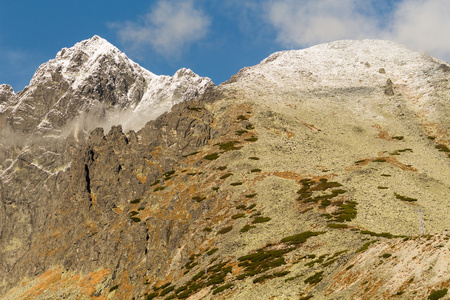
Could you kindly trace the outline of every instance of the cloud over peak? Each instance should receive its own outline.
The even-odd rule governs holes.
[[[202,10],[195,8],[192,0],[187,1],[175,0],[160,0],[153,8],[151,12],[140,18],[139,22],[127,22],[123,24],[113,24],[113,27],[118,29],[118,34],[121,40],[134,48],[138,48],[149,45],[156,51],[167,56],[178,55],[183,48],[194,42],[203,38],[207,34],[210,23],[209,17],[205,15]]]

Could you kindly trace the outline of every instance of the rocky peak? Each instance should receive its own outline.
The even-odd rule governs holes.
[[[0,104],[4,102],[8,101],[8,99],[15,95],[14,91],[12,87],[6,84],[1,84],[0,87]]]

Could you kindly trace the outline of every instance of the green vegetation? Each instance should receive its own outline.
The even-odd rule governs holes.
[[[157,180],[154,182],[149,186],[154,186],[160,183],[160,180]]]
[[[236,279],[241,280],[249,276],[253,276],[257,274],[263,273],[273,268],[286,264],[283,255],[291,251],[295,250],[295,246],[290,248],[274,250],[264,250],[264,248],[260,249],[255,253],[250,254],[237,258],[241,262],[237,265],[244,268],[244,273],[236,277]]]
[[[321,272],[318,272],[304,280],[304,283],[311,284],[311,285],[319,283],[323,278],[323,271],[319,271]]]
[[[159,292],[154,292],[146,296],[146,300],[151,300],[155,298],[159,295]]]
[[[245,217],[245,213],[239,213],[237,214],[236,214],[231,217],[232,219],[236,219]]]
[[[399,236],[393,235],[389,233],[385,232],[381,233],[377,233],[366,230],[360,231],[361,235],[362,234],[368,235],[376,237],[381,237],[389,239],[401,237],[403,237],[404,236]]]
[[[247,117],[243,115],[239,115],[237,118],[237,120],[243,120],[241,121],[245,120],[249,120],[248,119]]]
[[[196,196],[191,199],[195,200],[197,202],[201,202],[207,198],[205,197]]]
[[[175,289],[175,287],[174,286],[170,286],[166,288],[167,289],[162,290],[159,296],[161,297],[166,295]]]
[[[248,225],[246,225],[239,231],[242,233],[244,233],[248,231],[253,228],[256,228],[256,226],[252,226],[247,224]]]
[[[254,142],[258,140],[258,138],[253,136],[253,137],[245,139],[245,141]]]
[[[225,179],[233,175],[233,173],[227,173],[223,175],[219,178],[221,179]]]
[[[252,173],[261,172],[261,169],[256,168],[254,169],[251,170]]]
[[[217,168],[217,169],[222,171],[226,169],[228,167],[226,166],[220,166],[218,167]]]
[[[214,191],[218,191],[220,187],[213,187],[212,190]]]
[[[217,234],[224,234],[230,232],[232,230],[233,226],[229,226],[224,228],[223,227],[220,231],[219,230]]]
[[[254,208],[255,206],[256,208],[256,204],[254,204],[256,203],[252,204],[245,209],[250,210]]]
[[[249,157],[249,159],[254,160],[259,160],[259,157]]]
[[[157,191],[163,190],[167,187],[163,186],[159,186],[161,187],[157,187],[152,191],[156,192]]]
[[[253,198],[258,194],[256,193],[252,194],[245,195],[246,198]]]
[[[137,223],[138,222],[142,221],[141,220],[140,218],[136,217],[131,217],[131,221],[132,220]]]
[[[347,265],[346,270],[349,270],[354,267],[354,264],[352,264],[348,266]]]
[[[195,151],[186,155],[183,155],[183,157],[186,157],[184,158],[195,155],[199,153],[199,151]]]
[[[378,186],[378,189],[388,189],[388,187],[380,186]]]
[[[140,203],[141,199],[142,198],[138,198],[130,201],[131,204],[135,204]]]
[[[365,243],[362,247],[355,251],[355,253],[359,253],[367,250],[371,244],[375,243],[376,241],[377,243],[377,240],[373,240],[375,241],[372,241]]]
[[[251,124],[247,124],[246,127],[246,129],[251,130],[255,129],[255,127]]]
[[[111,292],[117,289],[118,289],[119,285],[116,285],[112,286],[109,290],[109,292]]]
[[[326,232],[315,232],[307,231],[298,234],[286,237],[281,240],[281,242],[288,243],[292,245],[297,245],[306,242],[308,238],[313,236],[317,236],[321,234],[323,234]]]
[[[234,182],[229,184],[232,186],[238,186],[244,184],[241,182]]]
[[[223,152],[225,152],[233,150],[238,150],[242,148],[243,147],[235,147],[235,143],[236,144],[240,143],[237,141],[230,141],[222,144],[218,144],[220,149],[225,151]]]
[[[381,174],[381,176],[386,177],[391,177],[391,175],[389,174]]]
[[[443,288],[445,289],[437,290],[435,291],[430,294],[427,299],[434,300],[435,300],[439,299],[443,297],[447,294],[448,290],[447,288]]]
[[[404,138],[403,136],[395,136],[393,137],[392,138],[392,139],[401,140],[405,139]]]
[[[130,213],[130,217],[134,216],[138,214],[140,214],[136,211],[131,211]]]
[[[248,131],[246,130],[237,130],[239,131],[235,131],[235,135],[240,136],[243,134],[248,133]]]
[[[207,255],[210,256],[216,252],[217,250],[218,252],[218,248],[213,248],[215,249],[212,249],[206,252]]]
[[[176,172],[173,170],[171,171],[169,171],[163,174],[164,179],[167,180],[171,179],[173,174]]]
[[[359,164],[367,161],[366,159],[362,160],[359,160],[355,162],[355,164]]]
[[[246,205],[244,204],[242,204],[238,206],[237,205],[236,209],[246,209]]]
[[[263,275],[259,277],[254,279],[253,282],[253,283],[257,283],[265,281],[265,280],[275,278],[284,276],[290,273],[290,271],[281,271],[283,272],[278,272],[273,274],[267,275]]]
[[[428,135],[428,139],[433,140],[437,139],[435,138],[437,137],[429,136]]]
[[[198,112],[202,110],[204,108],[198,107],[187,107],[187,109],[193,111],[197,111]]]
[[[206,232],[210,232],[213,230],[209,227],[206,227],[202,230]]]
[[[388,258],[392,256],[392,254],[390,253],[386,253],[382,255],[381,254],[381,258],[387,259]]]
[[[394,193],[395,197],[400,200],[408,202],[413,202],[417,201],[417,199],[404,196],[400,195],[401,194]]]
[[[373,162],[386,162],[386,159],[380,158],[376,159],[374,159]]]
[[[215,153],[211,154],[204,156],[204,159],[209,160],[214,160],[218,158],[219,156],[219,154],[218,153]]]
[[[436,146],[436,150],[437,148],[440,152],[444,152],[449,153],[450,151],[450,149],[446,146],[442,144],[439,144]]]
[[[228,284],[221,286],[213,290],[212,294],[214,295],[221,292],[234,286],[234,284]]]
[[[269,217],[256,217],[252,222],[252,224],[263,223],[268,222],[272,219]]]

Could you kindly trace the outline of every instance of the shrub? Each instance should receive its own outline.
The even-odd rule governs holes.
[[[258,138],[256,137],[253,137],[245,139],[245,141],[254,142],[258,140]]]
[[[243,115],[239,115],[237,118],[237,120],[248,120],[248,118]]]
[[[146,296],[146,300],[151,300],[155,298],[159,295],[159,292],[154,292]]]
[[[323,278],[323,271],[319,271],[321,272],[318,272],[304,280],[304,283],[311,284],[316,284],[320,282]]]
[[[162,290],[159,296],[161,297],[166,295],[175,289],[175,287],[174,286],[170,286],[166,288],[167,289]]]
[[[372,241],[365,243],[362,247],[355,251],[355,253],[357,253],[362,252],[367,250],[370,245],[376,242],[377,242],[377,240],[373,240],[375,241]]]
[[[381,255],[381,259],[382,258],[386,259],[392,256],[392,254],[388,253],[384,253],[386,254]]]
[[[163,190],[167,187],[163,186],[159,186],[161,187],[157,187],[152,191],[156,192],[157,191]]]
[[[257,169],[252,169],[251,171],[252,173],[257,172],[261,172],[261,169],[255,168]]]
[[[386,162],[386,159],[380,158],[378,159],[374,159],[373,162]]]
[[[246,209],[246,205],[244,204],[242,204],[238,206],[237,205],[236,209]]]
[[[259,160],[259,157],[249,157],[249,159],[254,160]]]
[[[301,233],[283,238],[281,241],[285,243],[289,243],[293,245],[301,244],[302,243],[306,242],[308,238],[313,236],[317,236],[321,234],[323,234],[326,232],[315,232],[307,231]]]
[[[245,217],[245,214],[243,213],[240,213],[236,214],[231,217],[232,219],[236,219]]]
[[[213,254],[217,251],[218,251],[218,248],[213,248],[215,249],[212,249],[205,253],[209,256]]]
[[[214,160],[218,158],[219,156],[219,154],[218,153],[215,153],[211,154],[204,156],[204,159],[209,160]]]
[[[220,231],[219,230],[217,234],[224,234],[230,232],[232,230],[233,226],[229,226],[224,228],[223,227]]]
[[[225,151],[238,150],[242,148],[243,147],[235,147],[235,144],[240,143],[237,141],[230,141],[222,144],[218,144],[220,149]]]
[[[154,182],[149,186],[154,186],[160,183],[160,180],[157,180]]]
[[[226,169],[228,167],[226,166],[219,166],[221,167],[217,167],[217,169],[222,171]]]
[[[447,288],[443,288],[445,289],[437,290],[435,291],[430,294],[427,299],[434,300],[435,300],[439,299],[443,297],[447,294],[448,290]]]
[[[206,232],[210,232],[213,230],[209,227],[206,227],[202,230]]]
[[[254,204],[256,203],[252,204],[245,209],[250,210],[254,208],[255,206],[256,208],[256,204]]]
[[[256,217],[252,222],[253,224],[260,223],[268,222],[272,219],[269,217]]]
[[[233,182],[235,183],[230,183],[231,186],[238,186],[244,184],[241,182]]]
[[[222,286],[221,286],[215,289],[214,289],[212,294],[214,295],[221,292],[234,286],[234,284],[227,284]]]
[[[139,198],[135,199],[130,201],[131,204],[135,204],[140,203],[141,199]]]
[[[248,231],[253,228],[256,228],[256,226],[252,226],[247,224],[248,225],[246,225],[239,231],[242,233],[244,233]]]
[[[131,217],[131,221],[132,220],[135,222],[139,222],[142,220],[140,218],[136,217]]]
[[[112,286],[109,290],[109,292],[111,292],[117,289],[118,289],[119,285],[116,285]]]
[[[252,194],[245,195],[246,198],[253,198],[258,194],[256,193]]]
[[[191,199],[195,200],[197,202],[201,202],[205,199],[207,198],[205,197],[196,196]]]
[[[408,202],[413,202],[417,201],[417,199],[404,196],[400,195],[401,194],[394,193],[395,197],[400,200]]]
[[[233,173],[227,173],[223,175],[219,178],[221,179],[225,179],[233,175]]]

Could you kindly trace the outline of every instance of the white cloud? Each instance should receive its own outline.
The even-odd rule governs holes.
[[[284,45],[289,46],[300,46],[311,45],[340,39],[357,38],[362,38],[368,35],[375,36],[376,32],[374,31],[376,19],[364,14],[362,2],[358,0],[308,0],[304,1],[286,0],[269,2],[268,11],[268,20],[274,26],[278,33],[277,40]]]
[[[267,21],[275,28],[278,42],[286,47],[303,47],[325,42],[329,42],[342,39],[357,39],[374,38],[389,39],[403,44],[417,50],[423,50],[442,59],[450,60],[450,39],[447,38],[450,27],[450,6],[448,0],[403,0],[394,5],[392,11],[381,13],[375,9],[381,4],[374,0],[367,1],[361,0],[306,0],[302,1],[288,0],[267,0],[266,5],[266,11]]]
[[[448,0],[408,0],[400,3],[395,12],[391,32],[386,33],[386,37],[395,40],[418,50],[424,50],[433,55],[445,58],[450,61],[450,39],[448,38],[450,27],[450,4]]]
[[[122,41],[130,44],[135,48],[139,48],[143,46],[150,45],[157,51],[162,54],[169,55],[175,55],[181,52],[182,48],[204,37],[207,33],[210,22],[209,17],[204,14],[201,10],[195,8],[192,0],[187,1],[177,0],[172,1],[164,0],[160,0],[155,6],[151,12],[146,15],[138,22],[127,22],[124,24],[114,24],[113,27],[118,28],[118,34]]]

